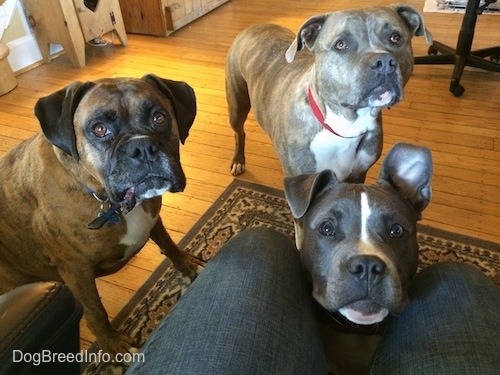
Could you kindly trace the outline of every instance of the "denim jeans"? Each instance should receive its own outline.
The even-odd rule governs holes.
[[[135,362],[126,374],[326,374],[326,364],[310,287],[302,270],[299,254],[292,242],[283,235],[270,229],[256,228],[246,230],[228,242],[209,263],[150,337],[142,349],[145,362]],[[412,302],[402,315],[393,320],[375,356],[371,373],[384,375],[399,374],[493,374],[500,366],[499,348],[500,338],[500,294],[498,288],[479,271],[472,267],[457,263],[446,263],[429,267],[416,277],[411,289]]]
[[[414,374],[429,375],[467,375],[500,374],[500,291],[497,286],[478,270],[466,264],[454,262],[447,262],[429,266],[416,276],[409,290],[411,303],[398,318],[393,320],[382,340],[373,361],[371,374],[396,375]]]

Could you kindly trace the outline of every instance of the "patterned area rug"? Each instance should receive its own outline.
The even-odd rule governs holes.
[[[231,237],[246,228],[263,226],[273,228],[284,233],[293,240],[294,232],[293,221],[282,191],[239,180],[233,182],[183,239],[178,246],[205,260],[209,260]],[[141,346],[189,285],[191,280],[183,276],[172,267],[169,260],[165,260],[156,270],[113,321],[113,325],[126,334],[134,338]],[[418,238],[420,249],[419,269],[440,261],[460,261],[474,265],[500,285],[500,245],[420,225]],[[106,363],[90,363],[84,374],[120,374],[124,372],[124,368]],[[99,350],[95,345],[92,350]]]

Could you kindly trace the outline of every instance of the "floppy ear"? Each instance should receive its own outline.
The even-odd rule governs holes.
[[[412,7],[404,4],[398,4],[393,6],[393,7],[406,24],[412,33],[416,36],[424,36],[427,44],[430,45],[432,44],[432,34],[426,29],[422,15],[418,11]]]
[[[183,82],[164,79],[152,74],[148,74],[141,78],[151,84],[161,91],[170,101],[172,103],[179,129],[180,140],[183,145],[188,135],[191,127],[194,121],[196,114],[196,99],[194,91],[187,83]]]
[[[83,82],[74,82],[66,87],[46,97],[39,99],[35,106],[35,115],[39,120],[43,133],[50,142],[77,160],[80,158],[76,147],[76,138],[73,121],[74,114],[78,105],[83,97],[95,83],[91,82],[81,83]]]
[[[290,63],[294,60],[296,53],[304,48],[304,44],[309,50],[313,50],[313,46],[320,31],[323,25],[327,18],[328,14],[323,14],[309,18],[300,28],[297,34],[295,39],[287,50],[285,54],[286,61]]]
[[[417,146],[409,144],[399,143],[394,146],[389,152],[383,161],[378,181],[384,183],[388,183],[399,192],[400,195],[411,204],[419,215],[427,206],[431,198],[431,187],[430,183],[433,169],[431,152],[427,147]]]
[[[325,170],[315,174],[306,174],[289,177],[285,177],[284,180],[285,195],[293,216],[296,220],[300,218],[306,213],[315,197],[329,185],[333,183],[339,183],[333,171],[329,170]]]

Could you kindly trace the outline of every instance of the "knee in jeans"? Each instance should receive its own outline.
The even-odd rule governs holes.
[[[467,290],[473,292],[477,289],[478,290],[490,287],[494,287],[493,281],[487,277],[484,273],[474,266],[461,262],[450,262],[452,261],[433,264],[423,269],[415,278],[412,289],[417,289],[412,294],[417,295],[436,288],[441,288],[452,287],[456,290],[462,290],[465,294]]]
[[[442,262],[434,264],[425,268],[420,274],[434,274],[439,275],[440,278],[452,278],[457,280],[464,279],[462,280],[470,281],[479,279],[484,280],[486,277],[480,270],[473,266],[462,262],[457,262],[450,261],[446,262]]]
[[[217,256],[236,256],[244,258],[252,258],[273,259],[278,262],[281,259],[299,257],[298,251],[295,247],[294,242],[284,234],[273,229],[262,227],[257,227],[244,230],[232,238],[223,247]]]

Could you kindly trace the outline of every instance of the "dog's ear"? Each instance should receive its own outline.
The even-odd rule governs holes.
[[[398,14],[403,20],[406,24],[412,33],[416,36],[424,36],[427,44],[430,45],[432,44],[432,34],[426,29],[422,15],[417,10],[410,6],[403,4],[397,4],[393,6],[393,7]]]
[[[397,143],[389,152],[383,161],[378,181],[382,183],[388,183],[399,192],[400,195],[411,204],[419,215],[425,208],[428,204],[431,198],[431,182],[433,166],[431,152],[427,147],[411,145],[412,144]]]
[[[306,213],[315,197],[329,185],[338,182],[334,172],[330,170],[325,170],[321,172],[313,174],[306,174],[289,177],[285,177],[284,180],[285,196],[294,218],[297,219],[301,218]]]
[[[164,79],[152,74],[148,74],[141,78],[151,84],[161,91],[170,101],[172,103],[179,129],[180,140],[183,145],[188,135],[191,127],[194,121],[196,114],[196,99],[194,91],[191,86],[184,82]]]
[[[290,63],[294,60],[296,53],[301,50],[306,46],[309,50],[313,50],[313,46],[319,33],[322,28],[324,23],[327,18],[328,14],[324,14],[310,17],[300,28],[294,40],[290,46],[287,50],[285,54],[286,61]]]
[[[74,82],[66,87],[46,97],[39,99],[35,106],[35,115],[39,120],[43,133],[50,142],[77,160],[79,159],[76,143],[76,138],[73,121],[74,114],[78,105],[83,97],[95,83],[91,82],[81,83],[83,82]]]

